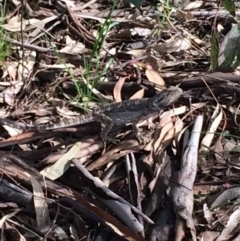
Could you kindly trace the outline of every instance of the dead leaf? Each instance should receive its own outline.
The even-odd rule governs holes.
[[[137,35],[142,37],[146,37],[150,35],[152,31],[151,29],[136,27],[131,29],[130,30],[132,36],[133,36]]]
[[[44,28],[46,24],[54,20],[58,17],[57,15],[53,15],[53,16],[48,17],[44,19],[37,21],[39,22],[33,23],[30,25],[26,27],[26,31],[28,31],[32,29],[36,29],[30,33],[29,36],[33,38],[37,36]]]
[[[159,124],[158,127],[160,131],[159,136],[158,134],[158,139],[156,140],[154,144],[154,148],[153,148],[156,153],[157,148],[159,151],[159,147],[160,145],[164,140],[168,142],[169,145],[170,143],[169,141],[173,138],[174,134],[174,130],[173,128],[174,126],[171,118],[168,114],[168,116],[165,116],[161,119]]]
[[[230,216],[226,226],[225,227],[218,238],[217,237],[216,241],[227,241],[232,239],[232,237],[238,235],[239,237],[239,231],[240,213],[240,209],[238,209],[234,211]],[[237,238],[239,238],[238,236]]]
[[[138,91],[132,96],[131,97],[130,99],[139,99],[144,97],[144,91],[145,93],[144,89],[142,89]]]
[[[176,117],[176,121],[174,124],[172,119],[169,114],[168,116],[164,116],[160,121],[159,125],[160,133],[158,133],[156,132],[158,137],[154,144],[154,148],[153,148],[155,153],[160,153],[168,146],[172,143],[172,141],[176,135],[177,132],[178,134],[183,127],[183,123],[180,119]]]
[[[113,92],[114,98],[116,101],[116,102],[120,102],[122,101],[121,97],[121,93],[122,87],[123,86],[125,82],[128,77],[120,77],[116,84],[115,84]]]
[[[130,140],[128,141],[123,141],[116,146],[107,151],[94,162],[93,162],[88,166],[87,167],[88,170],[91,171],[100,167],[106,164],[119,159],[127,154],[132,152],[136,152],[142,149],[144,147],[140,145],[139,144],[137,140]]]
[[[218,236],[219,236],[219,232],[209,231],[205,231],[202,236],[201,239],[203,241],[215,241]]]
[[[212,191],[210,186],[208,185],[196,185],[193,187],[193,191],[194,195],[207,195],[211,194]]]
[[[225,205],[230,201],[228,200],[234,199],[240,196],[240,189],[239,187],[235,187],[233,188],[227,189],[222,192],[216,199],[212,204],[211,206],[211,210],[216,208],[220,206],[225,204]]]
[[[33,191],[33,198],[36,216],[36,219],[37,227],[43,227],[50,224],[50,219],[48,207],[44,193],[41,186],[37,180],[32,176],[29,174],[25,172],[25,174],[29,179],[32,185]]]
[[[21,19],[18,14],[17,16],[15,16],[11,19],[10,19],[8,23],[3,25],[3,28],[8,31],[11,32],[18,32],[24,30],[25,30],[26,26],[31,25],[29,24],[34,24],[40,21],[38,20],[40,19]]]
[[[205,203],[203,206],[204,217],[209,225],[210,224],[214,221],[213,213],[209,210],[209,209],[208,205]]]
[[[147,77],[150,82],[160,86],[165,86],[165,83],[163,79],[158,72],[155,71],[151,69],[146,69],[146,72],[145,73]]]
[[[198,1],[194,0],[196,1],[191,2],[186,6],[185,6],[183,10],[185,11],[189,11],[199,8],[203,5],[203,1]]]
[[[15,215],[22,211],[22,209],[18,208],[16,209],[12,212],[6,215],[3,215],[0,220],[0,228],[2,231],[5,223],[5,221],[7,221],[9,219],[13,218],[11,217],[17,216]]]
[[[10,76],[11,80],[16,80],[17,72],[17,68],[16,70],[17,65],[13,65],[12,63],[9,63],[7,69],[8,75]]]
[[[59,51],[61,53],[71,54],[75,54],[84,53],[88,51],[83,43],[73,40],[68,36],[66,38],[66,46]]]
[[[221,109],[219,110],[219,106],[218,104],[218,108],[215,109],[221,111],[220,112],[216,118],[213,121],[206,134],[202,140],[201,143],[200,150],[198,151],[208,151],[212,142],[213,139],[215,135],[215,133],[221,122],[223,117],[223,114]],[[214,118],[214,114],[213,113],[212,119]],[[216,112],[215,116],[217,114]]]
[[[185,38],[181,38],[177,39],[173,39],[169,40],[169,42],[154,46],[153,49],[158,52],[161,53],[166,53],[164,54],[171,53],[176,53],[181,51],[185,51],[191,48],[191,43],[189,39]]]
[[[43,175],[52,180],[54,180],[60,177],[67,171],[70,166],[72,159],[77,155],[81,148],[81,142],[78,142],[74,144],[70,150],[66,153],[56,162],[51,166],[44,169],[40,172]]]
[[[146,54],[146,50],[142,49],[134,49],[126,52],[128,53],[126,54],[133,55],[135,57],[141,57],[145,55]]]
[[[192,13],[190,12],[181,11],[177,11],[177,15],[178,17],[183,19],[186,20],[190,20],[194,19],[194,17]]]
[[[11,106],[14,105],[16,96],[14,92],[14,88],[13,87],[9,87],[6,89],[5,90],[3,94],[4,94],[4,102]]]
[[[215,144],[214,149],[215,159],[216,157],[217,162],[222,164],[226,164],[226,161],[222,155],[223,155],[224,149],[222,143],[222,137],[219,137]]]
[[[20,55],[22,59],[23,60],[19,62],[18,69],[18,80],[21,81],[25,82],[25,79],[28,79],[32,72],[35,64],[36,62],[36,55],[37,55],[35,51],[24,50],[24,52],[20,50],[19,51],[19,55]],[[22,79],[23,77],[24,79]]]

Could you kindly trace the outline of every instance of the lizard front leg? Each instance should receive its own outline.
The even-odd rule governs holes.
[[[140,120],[148,120],[148,128],[151,129],[155,129],[155,124],[153,124],[152,119],[152,114],[146,114],[148,113],[144,114],[144,118],[140,118],[139,120],[135,120],[132,124],[132,129],[134,134],[138,140],[139,143],[142,144],[146,144],[148,142],[148,138],[144,137],[142,134],[141,132],[140,134],[139,127],[136,125],[138,124]],[[159,114],[162,112],[161,110]]]
[[[145,144],[147,142],[147,138],[146,138],[141,134],[143,133],[140,133],[138,126],[137,128],[137,123],[132,123],[132,126],[133,132],[137,139],[140,144]]]
[[[103,114],[97,114],[95,118],[96,120],[97,121],[101,123],[101,130],[100,137],[102,140],[104,144],[104,150],[106,147],[106,142],[109,142],[116,143],[116,140],[112,138],[111,139],[108,135],[112,128],[114,124],[112,119],[109,117]]]

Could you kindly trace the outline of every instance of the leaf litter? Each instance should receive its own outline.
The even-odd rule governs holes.
[[[1,225],[1,236],[7,240],[30,240],[34,239],[57,240],[98,240],[104,236],[104,240],[239,240],[239,233],[239,111],[239,49],[237,45],[239,37],[238,8],[229,1],[223,1],[217,6],[215,2],[196,1],[176,3],[170,6],[167,1],[145,2],[120,1],[114,5],[112,1],[99,2],[95,1],[68,1],[24,2],[23,6],[19,1],[6,2],[4,21],[1,30],[5,40],[3,54],[0,88],[1,118],[6,118],[26,124],[36,124],[53,123],[85,113],[93,108],[115,101],[120,102],[127,99],[149,97],[172,85],[183,88],[183,95],[170,109],[160,113],[155,113],[137,124],[146,141],[140,144],[133,135],[131,125],[116,127],[109,135],[118,138],[119,143],[107,145],[106,151],[102,153],[103,143],[99,138],[100,124],[92,123],[44,132],[24,132],[5,125],[1,127],[0,145],[1,195],[2,206]]]

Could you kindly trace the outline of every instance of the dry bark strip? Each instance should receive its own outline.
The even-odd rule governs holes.
[[[176,181],[170,193],[172,197],[173,204],[176,212],[182,218],[178,218],[176,224],[175,229],[176,227],[176,233],[175,240],[182,240],[182,236],[184,236],[184,232],[185,226],[190,229],[193,241],[197,240],[195,227],[193,218],[192,216],[194,199],[193,194],[193,186],[195,179],[197,171],[198,150],[200,134],[201,132],[203,121],[203,116],[197,116],[192,132],[191,136],[185,149],[182,159],[181,166],[181,170],[177,174]]]

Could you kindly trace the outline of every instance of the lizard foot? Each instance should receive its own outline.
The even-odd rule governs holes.
[[[120,141],[114,138],[107,137],[106,136],[105,141],[110,142],[114,144],[120,143],[118,142]]]
[[[115,144],[119,143],[119,140],[113,138],[106,136],[108,137],[101,137],[102,140],[104,144],[105,149],[106,147],[106,143],[109,142]]]
[[[108,142],[116,144],[120,141],[113,138],[111,138],[107,136],[103,137],[101,135],[101,139],[103,143],[103,150],[102,155],[105,154],[106,150],[107,145],[106,147],[107,142]]]
[[[106,150],[106,146],[107,142],[112,142],[110,143],[116,144],[120,141],[115,139],[108,137],[103,138],[105,139],[101,138],[103,142],[103,150],[102,155],[105,154]]]
[[[150,140],[148,138],[144,136],[140,133],[138,133],[137,132],[136,137],[139,143],[140,144],[144,145],[148,143],[147,142]]]
[[[147,144],[148,140],[149,142],[148,138],[143,136],[140,132],[136,124],[133,124],[133,132],[137,139],[140,145],[141,144],[145,144],[143,145]]]
[[[154,122],[149,122],[148,125],[148,129],[153,130],[157,129],[156,128],[156,124],[152,123]]]

